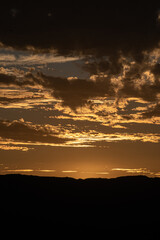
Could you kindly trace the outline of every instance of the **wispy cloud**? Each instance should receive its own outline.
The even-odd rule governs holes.
[[[151,171],[146,168],[112,168],[112,171],[120,171],[128,173],[139,174],[143,174],[147,175],[147,174],[151,175],[155,175],[157,174]]]
[[[8,172],[12,172],[16,173],[19,172],[17,173],[22,172],[23,173],[28,172],[32,172],[35,170],[31,169],[7,169],[4,171]]]
[[[37,172],[41,173],[39,172],[46,173],[53,173],[57,170],[47,169],[4,169],[0,171],[4,172],[3,171],[11,173],[32,173],[30,172],[35,173],[39,173]]]
[[[56,55],[56,51],[47,53],[33,53],[33,49],[29,49],[28,47],[28,51],[19,51],[13,48],[7,49],[8,48],[0,49],[0,65],[4,67],[14,66],[18,67],[23,66],[27,67],[28,66],[32,66],[32,67],[37,65],[40,66],[45,66],[45,64],[53,63],[51,64],[58,63],[62,63],[67,62],[76,61],[81,59],[81,57],[75,56],[61,56],[57,54]]]
[[[51,173],[56,172],[56,170],[50,169],[40,169],[36,171],[38,171],[38,172]]]
[[[4,150],[9,151],[7,150],[12,150],[16,151],[14,150],[20,151],[24,151],[25,152],[34,148],[29,147],[19,146],[7,145],[9,144],[4,145],[2,144],[1,146],[1,140],[0,142],[0,150]]]

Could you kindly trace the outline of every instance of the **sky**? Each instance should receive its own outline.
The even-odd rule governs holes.
[[[133,4],[101,7],[97,6],[87,7],[78,6],[66,7],[56,7],[52,4],[29,5],[25,0],[22,4],[4,4],[0,10],[0,159],[0,174],[16,173],[45,176],[53,176],[81,178],[99,177],[108,178],[127,175],[146,175],[150,177],[160,177],[160,172],[160,41],[160,6],[149,3],[142,5]]]

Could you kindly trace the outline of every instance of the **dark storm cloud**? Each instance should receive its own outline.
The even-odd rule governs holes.
[[[22,121],[22,120],[17,121],[17,120],[11,122],[2,120],[0,120],[0,137],[10,139],[12,139],[16,141],[21,141],[26,142],[24,141],[35,142],[48,143],[52,143],[59,144],[64,143],[69,140],[67,139],[63,139],[59,137],[58,136],[57,134],[47,129],[47,126],[34,125],[30,123]]]
[[[33,46],[38,49],[47,50],[51,48],[56,48],[60,54],[69,54],[73,51],[77,53],[80,52],[84,54],[91,54],[99,56],[105,55],[110,56],[114,62],[120,51],[125,55],[133,57],[136,61],[140,61],[144,58],[142,52],[145,50],[150,50],[157,46],[158,46],[159,36],[159,25],[157,21],[159,5],[146,3],[138,6],[134,3],[122,6],[108,4],[104,7],[90,7],[56,8],[55,3],[39,5],[35,4],[30,5],[26,2],[15,6],[12,4],[1,8],[0,21],[0,26],[1,30],[0,41],[7,45],[25,49],[26,46]],[[17,11],[13,17],[13,9]]]

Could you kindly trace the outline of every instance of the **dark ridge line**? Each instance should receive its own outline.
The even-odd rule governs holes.
[[[43,175],[39,176],[41,175],[24,174],[18,173],[19,174],[15,173],[17,174],[12,173],[14,174],[0,174],[0,177],[6,176],[10,177],[14,176],[12,177],[27,177],[38,178],[55,179],[60,180],[64,179],[65,180],[82,181],[86,181],[91,180],[96,181],[100,180],[104,181],[107,180],[105,181],[113,180],[130,179],[155,179],[160,180],[160,177],[150,177],[146,175],[124,175],[116,177],[107,178],[101,177],[93,178],[95,177],[91,178],[79,178],[69,177],[65,176],[67,177],[49,176]]]

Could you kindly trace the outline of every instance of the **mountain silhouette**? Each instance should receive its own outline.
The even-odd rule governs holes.
[[[121,237],[123,232],[129,232],[130,236],[128,239],[156,239],[159,230],[160,202],[160,178],[149,178],[145,176],[133,176],[121,177],[110,179],[97,178],[93,179],[81,179],[50,177],[45,177],[22,175],[14,175],[0,175],[0,188],[1,196],[0,200],[1,212],[1,219],[8,222],[13,223],[18,220],[19,223],[29,222],[27,224],[35,224],[39,223],[41,227],[52,225],[52,229],[73,229],[78,231],[86,229],[91,232],[98,231],[106,231]]]

